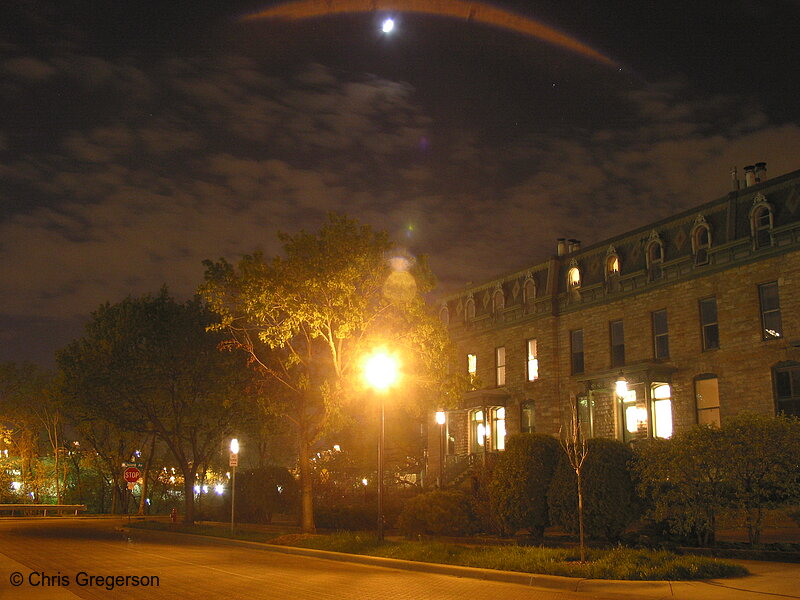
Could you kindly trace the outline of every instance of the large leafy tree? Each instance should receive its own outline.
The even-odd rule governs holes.
[[[228,331],[230,346],[245,351],[267,389],[267,410],[290,421],[296,433],[301,486],[302,527],[306,531],[314,531],[312,481],[309,455],[314,444],[325,432],[336,430],[346,425],[356,400],[364,397],[359,385],[362,362],[366,354],[380,345],[398,354],[404,370],[403,398],[418,406],[442,401],[442,396],[457,393],[457,380],[447,374],[451,349],[445,328],[430,312],[421,296],[433,286],[433,278],[424,259],[411,259],[394,246],[385,232],[378,232],[347,217],[331,214],[321,229],[314,233],[280,234],[284,255],[268,259],[258,253],[243,257],[235,266],[223,259],[216,262],[206,261],[206,282],[200,292],[222,319],[218,328]]]
[[[223,439],[232,434],[246,414],[248,371],[241,357],[218,350],[222,335],[205,330],[214,318],[198,297],[182,304],[173,300],[163,288],[158,295],[126,299],[116,304],[105,304],[92,314],[84,335],[59,352],[57,359],[63,375],[63,394],[72,411],[88,420],[113,424],[116,431],[154,432],[168,448],[183,476],[185,500],[184,521],[194,521],[194,488],[198,466],[208,463],[213,453],[218,452]]]

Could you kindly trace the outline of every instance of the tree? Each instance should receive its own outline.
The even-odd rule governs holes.
[[[158,295],[126,299],[117,304],[105,304],[92,314],[83,337],[74,341],[58,354],[57,360],[63,375],[62,392],[66,401],[88,419],[106,421],[121,429],[142,433],[155,432],[168,448],[183,475],[185,508],[184,522],[194,522],[194,488],[198,466],[207,464],[212,454],[218,452],[223,439],[231,434],[246,413],[248,374],[243,361],[232,353],[219,351],[220,333],[207,333],[206,329],[213,321],[213,316],[197,297],[179,305],[163,288]]]
[[[340,429],[349,421],[345,403],[360,398],[359,379],[360,362],[369,350],[380,344],[401,353],[405,374],[405,398],[430,403],[457,390],[457,378],[447,376],[451,350],[445,327],[429,312],[420,294],[430,290],[434,281],[423,258],[413,261],[395,248],[385,232],[377,232],[346,217],[332,214],[318,233],[279,234],[285,255],[268,260],[258,253],[243,257],[235,267],[222,258],[217,262],[206,261],[206,282],[200,291],[222,320],[218,328],[229,333],[229,346],[244,351],[264,382],[267,412],[282,416],[294,425],[301,484],[301,523],[304,531],[314,531],[312,478],[309,458],[313,445],[326,432]]]
[[[583,467],[589,452],[587,441],[580,425],[577,399],[572,398],[570,402],[570,413],[566,431],[562,428],[560,439],[560,443],[564,451],[568,463],[575,475],[578,523],[580,558],[581,563],[586,563],[584,510]]]

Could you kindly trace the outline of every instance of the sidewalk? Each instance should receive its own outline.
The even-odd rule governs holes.
[[[275,552],[383,567],[518,584],[545,590],[581,592],[598,596],[626,596],[645,599],[710,600],[755,600],[761,598],[800,598],[800,564],[753,561],[733,561],[746,567],[752,574],[745,577],[697,581],[626,581],[583,579],[456,566],[341,553],[213,537],[143,529],[127,529],[130,536],[140,538],[181,535],[191,535],[206,542],[224,545],[243,545],[264,551]]]

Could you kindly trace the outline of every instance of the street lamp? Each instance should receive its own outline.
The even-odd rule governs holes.
[[[384,537],[383,508],[384,480],[384,458],[385,424],[385,392],[398,380],[398,363],[396,359],[384,351],[378,351],[368,357],[364,365],[364,376],[366,381],[378,394],[380,398],[380,427],[378,449],[378,528],[377,536],[379,541],[383,541]]]
[[[440,491],[444,486],[444,465],[445,443],[445,433],[444,429],[446,422],[446,413],[443,411],[437,411],[435,417],[436,422],[439,426],[439,436],[440,440],[439,449],[439,461],[438,484]]]
[[[229,465],[232,469],[231,490],[231,535],[233,535],[234,529],[235,491],[235,475],[238,464],[239,443],[237,438],[232,438],[230,444],[230,456]]]

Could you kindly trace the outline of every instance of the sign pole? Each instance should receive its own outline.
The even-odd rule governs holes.
[[[230,449],[230,455],[229,465],[232,469],[231,488],[231,536],[233,538],[235,521],[234,514],[235,516],[235,483],[236,467],[238,466],[239,440],[235,438],[231,440]]]
[[[234,532],[234,528],[235,492],[235,484],[236,468],[236,464],[232,468],[232,475],[231,498],[231,536]]]

